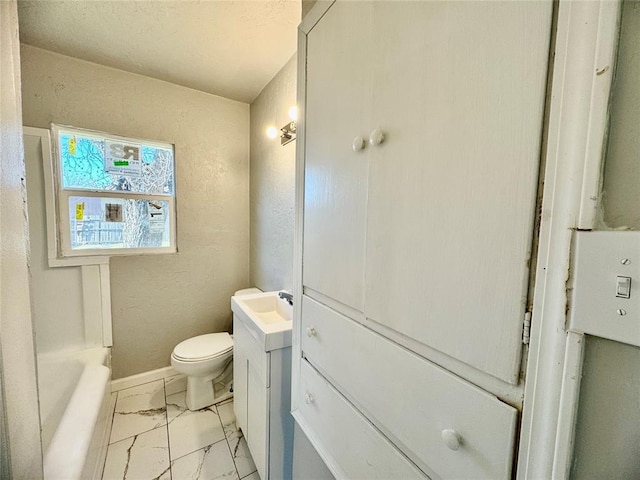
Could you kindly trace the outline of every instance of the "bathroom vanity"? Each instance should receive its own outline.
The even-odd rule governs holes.
[[[286,480],[291,478],[293,439],[293,420],[290,414],[291,376],[291,343],[292,307],[278,297],[278,291],[232,297],[234,341],[234,406],[237,422],[245,437],[261,480]]]

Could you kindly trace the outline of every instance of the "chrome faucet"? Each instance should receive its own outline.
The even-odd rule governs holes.
[[[293,306],[293,296],[291,293],[283,292],[285,291],[280,291],[278,294],[279,298],[280,298],[286,301],[289,305]]]

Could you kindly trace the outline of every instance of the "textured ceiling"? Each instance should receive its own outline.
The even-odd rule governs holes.
[[[18,2],[21,42],[70,56],[159,79],[232,99],[250,103],[293,54],[296,49],[297,26],[300,20],[300,0],[214,0],[204,1],[178,0],[170,1],[22,0]]]

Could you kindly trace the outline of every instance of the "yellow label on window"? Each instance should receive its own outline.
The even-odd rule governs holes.
[[[75,216],[76,220],[82,221],[84,217],[84,203],[77,203],[76,206],[76,214]]]
[[[76,140],[75,136],[69,138],[69,152],[71,155],[75,155],[76,153]]]

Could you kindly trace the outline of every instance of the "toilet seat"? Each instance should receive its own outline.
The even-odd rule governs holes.
[[[233,340],[229,334],[225,332],[221,333],[206,334],[187,339],[177,345],[173,351],[172,356],[178,360],[185,362],[198,362],[225,355],[233,350]]]

